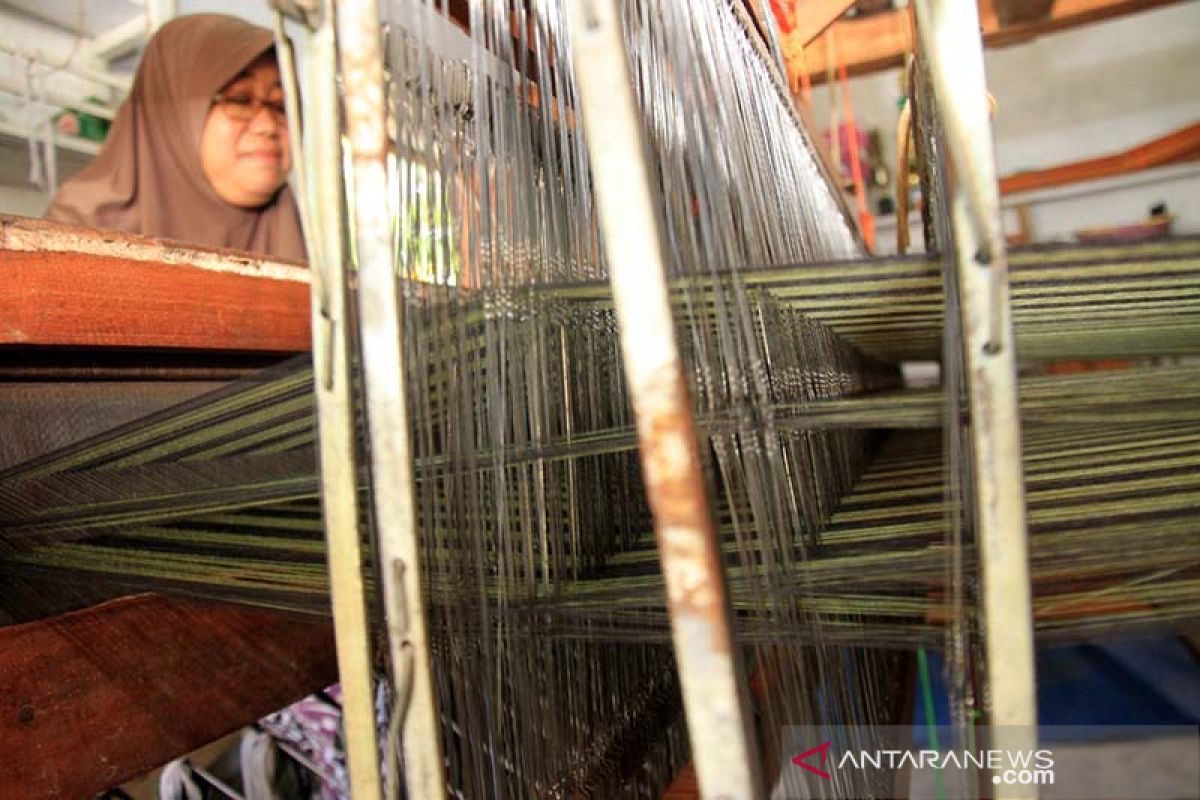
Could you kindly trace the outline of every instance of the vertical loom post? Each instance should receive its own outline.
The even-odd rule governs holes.
[[[1008,292],[1007,268],[976,4],[954,0],[916,0],[919,39],[930,69],[955,172],[955,190],[952,207],[971,420],[972,451],[976,477],[975,496],[982,583],[992,748],[1012,750],[1036,750],[1037,740],[1032,608],[1013,331]],[[1037,798],[1037,787],[995,784],[995,798]]]
[[[402,325],[391,227],[387,160],[386,109],[380,17],[376,0],[340,0],[335,7],[347,134],[352,164],[351,212],[355,221],[360,339],[369,438],[371,495],[378,540],[379,566],[395,695],[393,729],[398,725],[404,759],[403,770],[408,797],[436,800],[445,796],[440,720],[432,677],[415,510],[415,492],[408,413],[404,382],[405,366],[401,335]]]
[[[618,11],[613,0],[573,0],[570,6],[573,51],[582,111],[620,331],[623,361],[636,418],[642,464],[665,584],[690,739],[702,797],[744,799],[762,797],[760,765],[751,729],[739,652],[731,630],[731,614],[717,534],[708,504],[690,400],[678,352],[665,282],[665,258],[640,119],[627,62]]]
[[[329,568],[331,604],[340,681],[350,789],[354,798],[382,797],[370,646],[370,624],[366,610],[355,459],[346,269],[343,244],[346,234],[342,205],[343,191],[334,30],[330,15],[316,21],[304,15],[305,71],[309,94],[303,106],[305,125],[298,124],[300,111],[290,48],[284,36],[281,19],[277,16],[276,35],[294,140],[299,150],[293,177],[300,200],[311,270],[311,306],[314,382],[321,477],[321,502]]]

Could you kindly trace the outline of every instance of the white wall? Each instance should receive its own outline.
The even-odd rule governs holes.
[[[28,141],[22,134],[24,128],[0,121],[0,214],[12,214],[37,217],[41,216],[51,197],[48,186],[44,191],[30,181],[30,161]],[[59,184],[91,161],[98,148],[95,143],[60,136],[58,140],[56,167]]]
[[[34,187],[30,187],[7,185],[0,185],[0,214],[8,214],[32,217],[41,217],[50,199],[48,194]]]
[[[222,13],[238,16],[261,26],[268,27],[272,26],[273,14],[268,2],[246,2],[246,0],[177,0],[177,14],[182,15],[198,13]]]
[[[1042,168],[1121,151],[1200,120],[1200,0],[1191,1],[1043,37],[1032,42],[986,52],[989,87],[999,104],[995,125],[997,165],[1001,175]],[[1200,233],[1200,174],[1194,169],[1167,168],[1120,180],[1078,185],[1065,194],[1042,193],[1009,201],[1030,200],[1034,234],[1038,240],[1066,239],[1079,228],[1139,221],[1156,202],[1166,202],[1176,217],[1176,233]],[[899,69],[851,80],[850,90],[856,117],[861,127],[881,129],[889,168],[894,169],[896,120],[902,91]],[[825,87],[814,88],[814,113],[820,125],[828,125],[829,93]],[[894,237],[894,223],[881,219],[881,233]]]
[[[1200,93],[1195,85],[1200,72],[1200,2],[1192,1],[1047,37],[1022,46],[988,51],[987,64],[991,89],[1001,107],[995,123],[997,158],[1002,172],[1039,168],[1125,149],[1200,119]]]

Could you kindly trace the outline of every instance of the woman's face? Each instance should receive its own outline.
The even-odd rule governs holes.
[[[272,53],[264,53],[223,88],[209,110],[201,139],[201,160],[204,173],[217,194],[228,204],[245,208],[257,208],[270,201],[287,180],[291,164],[291,152],[286,120],[276,109],[282,109],[283,97],[279,68]]]

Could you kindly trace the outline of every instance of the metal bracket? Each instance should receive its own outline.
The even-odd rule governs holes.
[[[916,0],[919,41],[929,68],[955,174],[955,191],[951,211],[954,232],[975,476],[975,502],[981,571],[992,748],[1035,751],[1037,740],[1032,606],[1013,329],[1009,302],[1006,257],[986,95],[986,82],[976,3],[959,0]],[[996,799],[1037,798],[1037,788],[996,784]]]
[[[304,105],[304,126],[300,122],[290,45],[284,38],[282,20],[277,14],[275,30],[288,104],[290,126],[304,135],[295,139],[297,169],[293,177],[301,211],[312,277],[311,290],[314,383],[321,476],[323,521],[326,534],[332,612],[343,703],[343,720],[351,795],[356,798],[382,798],[379,764],[369,620],[366,605],[356,468],[349,333],[349,321],[344,240],[348,236],[344,216],[339,104],[337,87],[335,33],[330,18],[302,31],[308,96]]]

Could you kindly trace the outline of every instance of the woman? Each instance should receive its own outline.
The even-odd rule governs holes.
[[[168,238],[199,245],[233,248],[275,257],[304,260],[305,250],[295,201],[286,183],[292,161],[279,70],[274,57],[272,32],[228,15],[202,14],[177,18],[163,26],[149,42],[129,96],[119,110],[106,143],[96,159],[61,187],[45,215],[50,219],[94,227]]]
[[[45,215],[49,219],[92,227],[162,237],[197,245],[237,249],[280,258],[304,260],[306,254],[295,200],[286,184],[292,161],[279,68],[275,59],[273,33],[234,17],[216,13],[179,17],[164,25],[148,43],[128,98],[121,107],[99,157],[61,187]],[[334,701],[311,698],[261,721],[259,726],[309,766],[318,782],[313,794],[337,798],[345,784],[344,757],[335,743],[341,715]],[[242,741],[241,776],[248,793],[266,797],[265,783],[280,779],[273,753],[264,750],[264,738],[251,734]],[[176,761],[162,772],[164,796],[185,795],[194,778]]]

